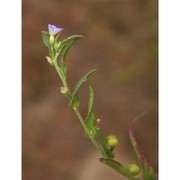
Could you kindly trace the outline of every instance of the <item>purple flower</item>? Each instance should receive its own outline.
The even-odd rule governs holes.
[[[57,27],[53,25],[49,24],[48,23],[49,34],[51,35],[55,35],[62,31],[63,29],[64,28]]]

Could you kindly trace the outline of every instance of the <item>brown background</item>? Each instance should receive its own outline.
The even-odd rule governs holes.
[[[100,154],[84,135],[81,125],[67,104],[67,100],[59,92],[59,88],[61,84],[55,71],[46,61],[45,56],[48,55],[48,51],[42,42],[41,35],[41,30],[47,30],[47,25],[50,23],[64,28],[61,39],[73,34],[81,34],[86,37],[78,41],[71,51],[68,57],[68,79],[71,90],[80,77],[95,67],[98,71],[89,79],[87,84],[81,90],[81,101],[80,110],[84,116],[87,112],[88,90],[88,83],[94,87],[95,95],[94,109],[96,116],[101,119],[101,127],[104,131],[106,135],[115,134],[120,138],[120,144],[116,150],[116,158],[126,165],[131,162],[136,161],[128,137],[128,124],[135,118],[143,112],[148,111],[144,115],[132,124],[134,131],[139,143],[146,153],[152,165],[158,170],[157,163],[158,124],[157,107],[157,64],[157,0],[23,0],[23,57],[22,61],[23,65],[23,180],[95,180],[124,179],[119,174],[98,162]]]

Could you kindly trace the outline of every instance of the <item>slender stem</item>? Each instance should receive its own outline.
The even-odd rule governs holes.
[[[86,125],[84,120],[81,115],[78,109],[76,108],[74,108],[74,110],[83,127],[89,137],[95,146],[99,149],[99,146],[94,139],[90,133]]]
[[[63,72],[57,63],[57,59],[58,55],[57,53],[54,59],[54,65],[57,72],[60,78],[61,79],[64,86],[64,87],[68,87],[66,79],[66,77],[65,77]]]
[[[107,157],[108,157],[106,153],[103,148],[100,147],[97,143],[94,138],[89,131],[89,130],[86,125],[84,120],[81,115],[78,109],[76,108],[74,108],[74,110],[83,127],[88,136],[92,142],[96,147],[98,150],[99,148],[99,152],[100,150],[104,156]]]
[[[99,146],[98,144],[90,132],[86,125],[84,120],[81,115],[78,109],[77,108],[73,108],[79,120],[88,136],[92,142],[99,151],[101,151],[101,152],[105,158],[108,158],[108,156],[106,152],[103,147]],[[68,87],[68,85],[66,79],[66,78],[63,72],[59,66],[57,62],[57,59],[59,55],[59,53],[56,53],[54,58],[54,62],[53,60],[55,68],[59,76],[62,81],[64,87]],[[68,96],[71,101],[72,96],[71,98],[71,93],[69,93]]]

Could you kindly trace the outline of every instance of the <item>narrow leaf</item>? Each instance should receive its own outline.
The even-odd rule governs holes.
[[[141,150],[139,145],[136,140],[135,137],[131,128],[129,128],[129,135],[133,148],[136,155],[138,159],[138,160],[142,161],[143,157],[142,158],[143,154],[142,156],[142,150]]]
[[[89,87],[89,99],[88,110],[88,114],[87,116],[88,118],[92,110],[94,98],[94,94],[93,89],[90,85]]]
[[[135,138],[135,137],[131,128],[129,128],[129,134],[132,145],[138,159],[142,165],[143,175],[143,179],[146,180],[156,180],[156,176],[152,167],[149,162],[147,158],[141,149]]]
[[[100,158],[99,161],[103,163],[104,164],[105,164],[110,167],[117,171],[123,175],[127,177],[131,180],[137,180],[137,178],[136,178],[130,174],[131,173],[127,170],[128,169],[123,166],[123,165],[116,161],[109,159]]]
[[[68,41],[72,40],[71,41],[69,44],[66,44],[68,45],[64,48],[63,52],[61,60],[63,64],[64,63],[65,63],[66,58],[68,53],[70,50],[72,46],[79,38],[84,37],[80,35],[73,35],[75,36],[71,36],[63,41],[61,42],[64,44]]]
[[[65,45],[62,43],[61,43],[59,47],[57,49],[57,53],[60,53],[63,49]]]
[[[66,76],[67,70],[66,64],[63,62],[61,63],[61,67],[63,71],[65,76]]]
[[[96,132],[97,122],[95,118],[94,113],[92,111],[94,96],[93,90],[91,86],[89,86],[89,99],[88,112],[85,122],[87,126],[89,129],[90,130],[92,131],[95,136],[96,134]]]
[[[106,144],[106,138],[102,131],[100,130],[101,129],[97,130],[97,135],[102,145],[107,149]]]
[[[82,38],[84,37],[81,35],[73,35],[71,36],[70,36],[62,41],[64,43],[65,43],[73,39],[79,38],[77,39]]]
[[[74,101],[73,105],[74,107],[78,107],[79,105],[79,94],[77,93],[78,94],[74,97]]]
[[[83,84],[89,77],[91,75],[97,70],[95,69],[93,69],[80,79],[76,85],[73,93],[71,103],[73,107],[74,105],[74,101],[76,97],[78,94],[79,90]]]
[[[60,33],[56,35],[55,38],[55,42],[59,40],[58,39],[61,34]]]

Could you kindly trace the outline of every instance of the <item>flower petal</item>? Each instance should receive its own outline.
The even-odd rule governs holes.
[[[49,24],[48,23],[49,34],[55,35],[63,30],[63,28],[57,27],[53,25]]]

